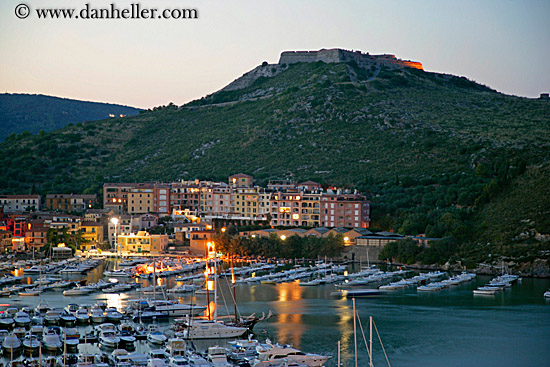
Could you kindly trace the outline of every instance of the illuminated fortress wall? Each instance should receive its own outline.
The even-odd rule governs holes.
[[[395,57],[395,55],[386,54],[378,55],[372,55],[358,51],[352,51],[340,49],[323,49],[318,51],[286,51],[282,52],[279,62],[279,65],[286,64],[291,64],[301,62],[314,62],[321,61],[327,63],[332,63],[354,61],[361,66],[369,66],[373,64],[379,64],[396,67],[409,67],[423,70],[422,64],[419,62],[399,59]]]

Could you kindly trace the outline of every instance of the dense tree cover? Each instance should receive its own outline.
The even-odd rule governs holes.
[[[314,259],[325,256],[330,257],[339,257],[344,247],[344,242],[342,236],[335,236],[331,235],[325,238],[320,238],[312,236],[301,237],[296,235],[287,237],[284,240],[274,234],[268,237],[248,238],[243,238],[237,235],[233,235],[224,233],[219,233],[214,240],[218,250],[228,255],[251,256],[257,256],[289,259],[298,258]]]
[[[42,136],[47,132],[81,121],[93,121],[108,118],[110,114],[117,116],[122,115],[135,115],[140,111],[136,108],[112,104],[81,101],[42,95],[18,94],[0,94],[0,120],[2,124],[0,131],[0,141],[4,140],[15,141],[37,133]]]

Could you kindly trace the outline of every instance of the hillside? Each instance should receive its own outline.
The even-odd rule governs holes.
[[[112,114],[116,116],[125,115],[131,116],[138,113],[139,109],[120,105],[74,100],[43,95],[17,94],[0,94],[0,141],[6,139],[9,135],[22,133],[27,131],[34,135],[42,130],[46,132],[55,130],[73,123],[106,119]]]
[[[497,243],[503,245],[520,242],[530,246],[541,242],[534,237],[516,238],[525,228],[514,227],[520,220],[541,218],[550,211],[547,186],[541,182],[550,182],[548,163],[550,156],[550,102],[504,95],[462,77],[425,72],[421,70],[380,65],[359,65],[353,62],[327,63],[264,64],[223,90],[181,107],[165,106],[130,117],[83,123],[38,136],[19,137],[0,146],[0,161],[7,179],[0,181],[0,191],[4,193],[29,192],[100,192],[102,182],[187,179],[194,178],[225,180],[228,175],[237,172],[253,174],[263,184],[269,179],[315,180],[322,183],[356,187],[367,193],[372,202],[373,226],[380,228],[446,238],[444,253],[453,253],[451,244]],[[476,251],[463,247],[465,255],[480,262],[491,250]],[[536,224],[538,233],[550,234],[550,222],[543,220]],[[520,207],[514,203],[522,198],[522,190],[532,181],[532,188]]]

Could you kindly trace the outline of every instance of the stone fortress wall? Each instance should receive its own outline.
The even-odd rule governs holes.
[[[372,55],[358,51],[352,51],[340,49],[322,49],[318,51],[286,51],[282,52],[279,62],[279,65],[286,64],[291,64],[301,62],[314,62],[321,61],[327,63],[333,63],[354,61],[361,66],[365,66],[375,64],[380,64],[393,67],[410,67],[423,70],[422,64],[419,62],[407,60],[401,60],[390,54]]]

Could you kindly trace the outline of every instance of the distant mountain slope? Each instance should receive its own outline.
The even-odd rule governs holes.
[[[48,132],[66,126],[70,123],[99,120],[109,118],[111,114],[116,116],[125,115],[136,115],[140,110],[132,107],[111,104],[83,101],[69,99],[43,95],[19,94],[0,94],[0,142],[13,133],[18,134],[26,131],[35,134],[42,130]]]
[[[359,65],[353,62],[300,62],[292,64],[263,65],[227,88],[181,107],[169,105],[131,117],[111,119],[67,127],[41,136],[22,137],[0,144],[0,163],[5,179],[0,181],[0,193],[39,192],[88,192],[101,194],[102,182],[188,179],[195,178],[225,180],[228,175],[237,172],[253,174],[262,184],[271,179],[315,180],[324,184],[358,187],[372,202],[373,226],[409,234],[425,233],[429,236],[449,238],[445,243],[465,243],[473,245],[468,252],[478,261],[484,260],[475,252],[481,248],[484,257],[490,250],[478,243],[511,244],[524,228],[513,224],[526,219],[535,220],[538,233],[550,234],[550,222],[540,219],[550,211],[550,203],[543,182],[550,182],[549,169],[542,169],[550,159],[550,102],[504,95],[462,77],[425,72],[421,70],[380,65]],[[531,187],[518,212],[514,211],[523,187]],[[446,256],[448,247],[438,250]],[[537,217],[525,218],[534,212]]]

